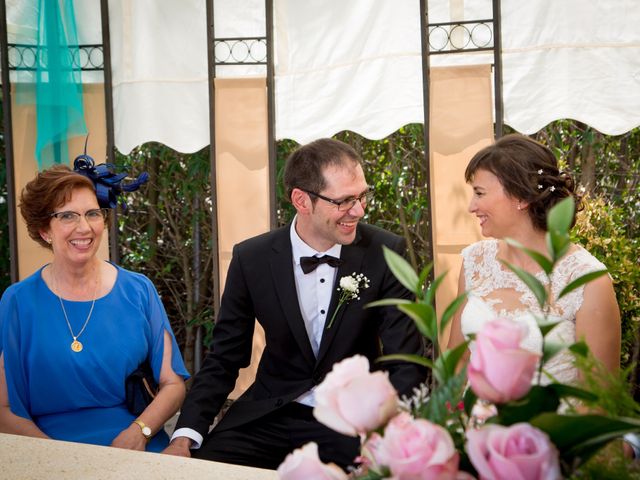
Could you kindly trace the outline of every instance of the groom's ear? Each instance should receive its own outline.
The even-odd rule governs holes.
[[[291,195],[291,201],[298,213],[303,215],[311,213],[313,206],[311,200],[310,195],[303,191],[297,188],[293,188]]]

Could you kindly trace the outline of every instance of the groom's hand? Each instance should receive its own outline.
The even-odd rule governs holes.
[[[171,442],[161,453],[170,455],[186,457],[191,457],[190,449],[192,442],[192,440],[186,437],[178,437]]]

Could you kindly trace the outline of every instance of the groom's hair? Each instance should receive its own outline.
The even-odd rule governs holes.
[[[355,165],[362,165],[362,160],[353,147],[338,140],[327,138],[322,138],[297,148],[287,159],[284,171],[284,182],[287,198],[291,199],[292,189],[297,188],[310,192],[319,193],[326,187],[326,180],[323,174],[326,168],[330,166],[340,166],[351,167]],[[316,197],[312,197],[312,202],[318,201]]]

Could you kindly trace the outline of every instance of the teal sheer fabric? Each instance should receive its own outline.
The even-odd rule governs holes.
[[[75,16],[72,0],[32,0],[38,2],[38,45],[36,79],[36,109],[37,135],[35,155],[40,170],[56,163],[67,163],[69,159],[67,140],[71,136],[86,135],[87,131],[84,116],[80,62]]]

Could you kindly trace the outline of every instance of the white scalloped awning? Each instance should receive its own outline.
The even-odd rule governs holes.
[[[348,129],[370,138],[382,138],[407,123],[422,122],[422,85],[420,49],[419,0],[274,0],[276,99],[276,136],[304,142]],[[573,117],[607,134],[620,134],[640,125],[640,10],[636,0],[611,0],[599,2],[539,0],[535,2],[502,0],[504,117],[507,124],[524,133],[533,133],[553,120]],[[157,141],[183,152],[194,152],[209,144],[206,29],[205,0],[110,0],[116,147],[124,153],[145,142]],[[243,36],[264,35],[264,0],[216,0],[216,31],[218,36]],[[491,0],[430,0],[429,22],[485,18],[491,17]],[[99,0],[75,0],[81,42],[99,42]],[[7,0],[10,42],[31,32],[23,20],[27,13],[20,0]],[[433,66],[493,62],[490,54],[462,54],[431,57]],[[264,67],[226,67],[217,73],[226,77],[264,75]]]

